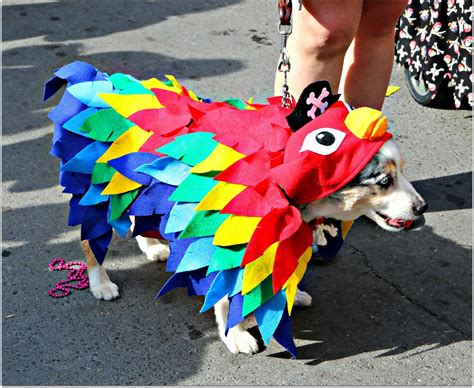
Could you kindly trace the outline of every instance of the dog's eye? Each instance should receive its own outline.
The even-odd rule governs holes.
[[[307,151],[311,151],[318,154],[323,155],[327,155],[331,154],[337,150],[343,141],[346,134],[342,131],[331,128],[321,128],[316,130],[309,133],[305,138],[301,147],[300,152]]]
[[[385,188],[391,185],[392,181],[392,178],[390,176],[386,176],[376,183]]]

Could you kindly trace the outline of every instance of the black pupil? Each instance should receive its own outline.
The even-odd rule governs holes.
[[[335,143],[335,137],[332,133],[325,131],[322,132],[318,133],[316,136],[316,141],[320,144],[325,146],[329,146]]]

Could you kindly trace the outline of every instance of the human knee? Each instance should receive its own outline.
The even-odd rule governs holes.
[[[294,37],[298,46],[304,51],[306,55],[313,55],[317,57],[329,57],[344,54],[351,43],[358,26],[353,26],[348,22],[339,17],[329,17],[326,14],[324,19],[316,17],[309,13],[300,16],[295,26]]]

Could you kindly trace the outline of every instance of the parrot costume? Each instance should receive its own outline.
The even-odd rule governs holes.
[[[265,345],[273,338],[296,357],[296,347],[292,338],[290,317],[297,289],[312,255],[312,225],[302,220],[298,206],[325,197],[341,188],[356,176],[389,138],[386,119],[381,117],[381,112],[366,108],[353,109],[333,95],[326,80],[307,86],[292,113],[281,106],[281,97],[268,98],[268,104],[256,104],[235,99],[217,102],[197,96],[169,75],[165,82],[154,78],[142,81],[121,73],[109,75],[84,62],[74,62],[55,71],[54,77],[45,83],[45,101],[67,83],[66,89],[59,104],[48,114],[54,125],[51,154],[60,159],[60,183],[72,197],[70,201],[69,225],[81,225],[81,240],[87,240],[98,262],[102,264],[114,230],[124,238],[131,226],[130,215],[135,218],[132,234],[168,240],[171,248],[166,271],[174,273],[159,291],[158,297],[178,287],[186,287],[189,295],[205,296],[201,312],[206,311],[226,295],[230,301],[227,328],[232,328],[253,312]],[[327,261],[337,252],[352,222],[320,219],[337,228],[337,236],[327,235],[327,244],[318,246],[319,254]]]

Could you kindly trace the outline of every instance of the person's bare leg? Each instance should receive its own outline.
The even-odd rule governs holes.
[[[294,6],[293,13],[293,31],[288,40],[288,45],[291,67],[288,77],[290,93],[297,99],[307,85],[318,80],[328,80],[334,94],[338,88],[345,54],[358,28],[362,7],[362,0],[305,0],[301,12]],[[277,71],[275,79],[275,95],[281,95],[282,73]]]
[[[381,110],[393,66],[395,25],[407,2],[406,0],[388,0],[384,1],[374,0],[364,0],[360,23],[353,42],[348,51],[345,59],[343,71],[339,88],[339,93],[343,94],[343,99],[355,107],[366,106]]]

